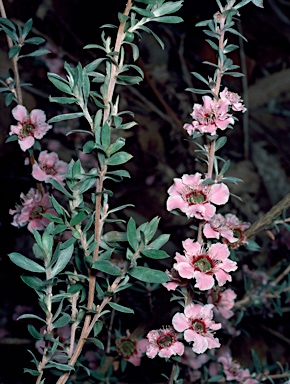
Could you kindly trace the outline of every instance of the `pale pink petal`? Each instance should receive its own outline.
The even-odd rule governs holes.
[[[158,348],[151,345],[149,345],[147,349],[146,355],[148,356],[146,357],[153,358],[157,355],[157,354],[159,350],[158,349]]]
[[[218,205],[224,204],[228,201],[229,197],[229,190],[227,186],[223,183],[219,183],[221,184],[215,184],[211,187],[210,194],[210,201]]]
[[[17,105],[16,107],[12,109],[12,114],[15,119],[20,122],[24,122],[22,121],[27,117],[28,113],[27,109],[23,106],[21,105]]]
[[[184,248],[187,253],[194,255],[198,254],[200,252],[201,246],[198,242],[195,242],[191,239],[186,239],[186,240],[182,242]]]
[[[211,289],[214,285],[214,279],[212,275],[208,275],[204,273],[197,271],[194,274],[196,281],[195,287],[196,287],[201,290],[207,290]]]
[[[177,313],[173,316],[172,321],[172,323],[177,332],[182,332],[188,328],[189,326],[188,320],[187,319],[185,315],[181,313]]]
[[[208,347],[208,338],[205,337],[201,335],[196,333],[194,340],[194,343],[192,349],[194,352],[200,354],[205,352]]]
[[[209,223],[204,224],[203,233],[206,238],[212,238],[219,239],[220,235],[218,231],[214,230]]]
[[[24,151],[25,151],[30,148],[33,147],[35,140],[33,136],[28,136],[26,137],[22,140],[18,140],[18,142],[20,146],[20,148]]]
[[[230,275],[221,269],[219,269],[216,273],[215,271],[215,276],[218,282],[219,287],[220,286],[222,286],[228,281],[232,281],[232,279]]]
[[[37,109],[33,109],[35,110],[32,110],[30,115],[32,124],[35,125],[39,125],[37,124],[44,123],[46,120],[46,116],[43,110]]]

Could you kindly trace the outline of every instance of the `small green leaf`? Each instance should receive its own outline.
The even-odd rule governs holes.
[[[28,57],[36,57],[48,54],[49,52],[50,54],[50,51],[46,49],[39,49],[31,53],[23,55],[20,55],[19,58]]]
[[[61,91],[69,94],[73,96],[73,93],[69,84],[67,80],[64,79],[60,76],[53,73],[48,73],[47,75],[49,80],[54,84],[56,88],[57,88]]]
[[[84,116],[84,113],[82,112],[77,112],[75,113],[71,113],[59,115],[52,118],[47,122],[49,123],[53,123],[61,121],[73,119],[78,118]]]
[[[53,328],[59,328],[63,327],[69,323],[71,319],[70,315],[66,314],[63,314],[58,320],[53,323]]]
[[[24,368],[23,372],[26,373],[32,374],[31,375],[36,377],[40,375],[40,372],[39,371],[26,368]]]
[[[130,245],[134,250],[135,252],[138,247],[137,235],[136,224],[133,218],[131,217],[128,222],[127,227],[127,235],[128,241]]]
[[[87,338],[86,340],[93,343],[96,347],[102,350],[104,350],[104,345],[99,339],[93,338]]]
[[[87,214],[86,213],[82,211],[82,212],[77,213],[70,221],[70,225],[73,226],[75,226],[81,223],[87,216]]]
[[[50,361],[44,368],[47,369],[52,368],[56,368],[62,371],[73,371],[75,370],[74,367],[70,366],[70,365],[58,363]]]
[[[169,257],[169,256],[165,251],[153,249],[144,249],[140,252],[145,256],[154,259],[164,259]]]
[[[114,276],[120,276],[122,273],[121,269],[115,265],[110,262],[106,260],[97,260],[92,264],[92,268],[96,269],[105,273],[107,273]]]
[[[49,96],[49,101],[52,102],[56,102],[62,104],[71,104],[76,103],[78,102],[76,98],[74,97],[53,97]]]
[[[33,19],[31,18],[24,24],[23,29],[23,33],[22,33],[25,39],[26,35],[27,36],[31,29],[33,24]],[[26,40],[25,42],[27,42]]]
[[[38,45],[44,43],[45,41],[45,39],[40,37],[34,37],[26,39],[25,38],[25,43]]]
[[[45,272],[45,268],[37,263],[30,259],[29,259],[21,254],[16,252],[13,252],[8,255],[11,261],[15,264],[23,269],[27,270],[31,272],[41,273]]]
[[[66,196],[71,199],[74,197],[60,184],[57,180],[50,178],[47,180],[51,183],[53,187],[61,192]]]
[[[137,279],[144,282],[153,283],[157,283],[161,284],[167,282],[169,279],[168,275],[164,272],[140,266],[136,266],[135,268],[129,269],[128,274]]]
[[[43,337],[36,329],[33,325],[29,324],[28,325],[28,330],[29,332],[32,336],[33,337],[38,340],[42,340],[43,338]]]
[[[134,314],[134,310],[130,308],[114,303],[113,302],[109,302],[108,305],[114,309],[114,310],[125,313],[130,313]]]
[[[18,320],[23,319],[36,319],[41,321],[42,322],[46,323],[46,321],[40,317],[33,314],[24,314],[20,316],[16,319]]]
[[[21,49],[21,47],[17,45],[15,45],[10,48],[8,56],[10,59],[14,57],[19,54],[19,53]]]
[[[130,160],[133,156],[127,152],[121,151],[112,155],[107,161],[108,165],[119,165],[125,163]]]
[[[64,249],[60,250],[57,261],[51,271],[51,277],[54,277],[62,271],[66,266],[70,260],[74,250],[74,246],[72,243],[70,246]]]
[[[181,17],[177,16],[162,16],[149,20],[151,21],[174,24],[183,22],[183,19]]]
[[[21,278],[26,285],[27,283],[27,285],[35,290],[42,290],[44,289],[44,285],[41,279],[38,278],[34,276],[30,276],[22,275]]]

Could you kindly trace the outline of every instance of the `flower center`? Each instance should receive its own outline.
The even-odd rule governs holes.
[[[202,272],[207,272],[211,270],[212,269],[212,265],[211,261],[208,257],[207,255],[200,255],[196,261],[193,264],[195,268]]]
[[[233,230],[233,233],[234,237],[239,238],[237,239],[241,239],[242,235],[242,234],[241,230],[237,228],[238,229]]]
[[[204,322],[198,319],[195,319],[192,324],[192,326],[193,330],[197,332],[198,333],[206,333],[206,327]]]
[[[53,167],[43,164],[40,165],[42,170],[47,174],[54,175],[57,173],[55,169]]]
[[[39,206],[37,206],[30,214],[30,219],[32,219],[32,220],[37,218],[41,218],[42,216],[41,214],[44,212],[43,207]]]
[[[120,339],[122,340],[117,340],[116,345],[117,343],[117,352],[125,358],[130,358],[134,353],[136,349],[136,344],[133,340],[125,338]]]
[[[158,346],[161,346],[159,347],[164,348],[170,346],[172,343],[174,341],[172,336],[170,335],[164,335],[160,337],[157,341]]]
[[[28,136],[33,136],[34,129],[35,131],[34,125],[31,124],[31,123],[27,123],[23,125],[22,128],[21,134],[25,137]]]
[[[189,205],[192,205],[196,203],[201,203],[205,201],[205,196],[202,192],[197,190],[194,190],[186,194],[186,199]]]

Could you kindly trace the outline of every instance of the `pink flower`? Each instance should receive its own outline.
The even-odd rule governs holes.
[[[123,357],[123,358],[131,363],[136,366],[139,366],[141,363],[141,358],[143,353],[146,352],[147,346],[148,348],[149,343],[147,339],[142,339],[138,341],[134,338],[129,336],[131,335],[129,333],[128,336],[121,337],[121,338],[116,340],[117,351],[119,355]]]
[[[195,242],[191,239],[186,239],[183,243],[185,256],[177,253],[175,258],[176,262],[173,266],[178,272],[181,277],[189,279],[196,279],[195,287],[201,290],[209,290],[214,286],[215,282],[213,276],[215,276],[219,286],[224,285],[227,281],[231,281],[231,277],[228,272],[236,271],[237,267],[237,263],[227,258],[231,255],[226,244],[217,243],[213,244],[206,250],[197,242]]]
[[[67,163],[63,161],[59,160],[58,156],[55,152],[49,153],[47,151],[43,151],[39,153],[38,161],[33,166],[32,175],[35,179],[40,181],[49,182],[49,177],[57,181],[62,185],[64,185],[63,181],[67,172]]]
[[[199,104],[194,104],[193,111],[191,115],[194,121],[190,124],[185,124],[184,128],[191,136],[195,131],[199,131],[201,133],[208,133],[215,136],[217,129],[225,130],[230,124],[234,124],[234,120],[231,114],[228,113],[228,109],[230,104],[230,101],[226,99],[222,99],[216,100],[208,96],[203,96],[203,105]]]
[[[236,242],[240,239],[233,236],[233,230],[230,229],[224,216],[220,214],[216,214],[211,218],[209,222],[204,225],[203,232],[205,237],[208,238],[213,238],[218,239],[221,237],[223,237],[229,241],[231,243]]]
[[[10,209],[9,213],[14,216],[13,220],[12,225],[18,227],[22,227],[28,223],[28,230],[33,233],[33,229],[42,230],[49,224],[49,220],[42,216],[43,213],[57,214],[51,207],[48,193],[46,193],[42,196],[37,189],[31,188],[26,196],[22,192],[20,196],[22,200],[22,205],[17,205],[15,210]]]
[[[224,204],[228,201],[229,195],[229,189],[225,184],[221,183],[210,185],[203,185],[203,180],[200,173],[196,173],[193,175],[189,175],[187,174],[183,175],[181,179],[177,178],[174,179],[174,184],[168,189],[169,197],[167,201],[167,208],[170,212],[175,209],[179,209],[187,215],[187,217],[193,217],[208,221],[215,215],[216,207],[211,203],[219,205]]]
[[[46,117],[44,111],[37,109],[32,110],[30,115],[24,106],[18,105],[12,110],[12,114],[14,118],[18,121],[17,125],[11,125],[10,130],[10,135],[16,134],[18,136],[18,140],[21,150],[25,151],[30,148],[34,145],[35,139],[41,139],[47,132],[52,126],[45,123]]]
[[[251,377],[251,375],[248,369],[243,369],[239,363],[235,361],[234,361],[229,353],[225,353],[224,355],[218,358],[218,362],[222,364],[224,372],[226,376],[226,380],[231,381],[229,380],[234,380],[240,383],[249,384],[258,384],[259,382]]]
[[[214,290],[210,291],[208,298],[208,303],[212,303],[214,306],[214,311],[216,311],[220,313],[225,319],[228,319],[234,315],[234,312],[231,310],[234,306],[236,297],[237,297],[236,293],[231,289],[226,289],[225,291],[221,291],[217,289],[218,290]]]
[[[226,237],[224,237],[223,242],[227,244],[232,248],[235,249],[239,247],[243,244],[247,244],[246,238],[244,234],[245,230],[250,227],[250,223],[246,222],[242,222],[233,214],[226,214],[225,217],[225,226],[230,229],[233,233],[234,237],[238,239],[238,240],[234,242],[230,242]]]
[[[232,109],[232,110],[236,111],[240,111],[244,113],[247,109],[243,104],[243,101],[240,96],[236,93],[228,91],[228,89],[226,86],[224,89],[220,94],[221,99],[224,99],[228,101],[229,102]]]
[[[172,323],[175,329],[179,332],[184,332],[184,337],[187,342],[193,342],[192,351],[198,354],[204,353],[208,349],[217,348],[221,347],[218,339],[213,337],[213,335],[211,331],[215,331],[221,328],[221,324],[212,321],[213,314],[212,310],[213,306],[212,304],[207,304],[203,306],[199,304],[191,304],[186,306],[183,313],[176,313],[173,317]]]
[[[175,331],[172,326],[167,327],[162,329],[156,330],[151,330],[147,335],[150,344],[147,349],[147,353],[146,353],[149,358],[154,358],[157,354],[161,357],[168,358],[176,354],[180,356],[184,353],[184,347],[183,343],[179,342],[177,339],[178,334]]]

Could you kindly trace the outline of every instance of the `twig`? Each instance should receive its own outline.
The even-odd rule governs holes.
[[[246,237],[250,237],[256,234],[265,228],[272,223],[273,219],[277,218],[282,212],[285,208],[286,209],[290,207],[290,193],[289,193],[278,203],[269,210],[264,216],[259,219],[246,231],[245,230],[245,235]]]
[[[19,72],[17,63],[18,55],[15,55],[12,59],[11,58],[14,75],[16,93],[18,104],[23,105],[23,99],[21,90]],[[5,8],[2,0],[0,0],[0,12],[2,17],[6,19],[7,19]],[[11,38],[6,34],[7,41],[9,49],[13,46],[13,42]]]

